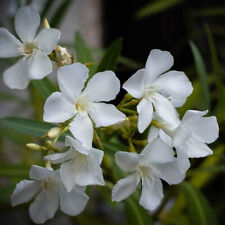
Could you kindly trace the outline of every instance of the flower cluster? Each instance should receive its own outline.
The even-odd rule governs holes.
[[[51,149],[45,157],[46,163],[46,168],[34,165],[30,169],[30,180],[24,180],[18,183],[12,195],[11,200],[13,206],[29,201],[36,196],[29,210],[30,216],[35,223],[42,223],[53,217],[58,207],[66,214],[75,216],[82,212],[86,205],[89,198],[85,192],[87,185],[105,185],[101,165],[104,153],[102,149],[98,149],[93,146],[94,135],[97,135],[96,130],[101,127],[106,127],[117,124],[124,126],[122,122],[128,119],[126,115],[118,110],[121,108],[107,102],[115,99],[120,90],[120,82],[113,71],[105,71],[97,73],[90,78],[88,67],[78,62],[73,62],[68,54],[68,63],[58,62],[57,67],[57,79],[60,91],[52,93],[45,102],[43,121],[60,124],[47,133],[48,138],[58,139],[61,134],[68,130],[70,131],[65,138],[65,146],[70,148],[65,152],[55,153],[51,143]],[[147,144],[142,151],[136,151],[131,147],[130,152],[118,151],[115,155],[115,162],[122,170],[131,174],[117,182],[112,191],[112,201],[121,201],[131,195],[140,183],[142,189],[140,203],[146,210],[154,211],[160,204],[163,197],[163,190],[162,179],[169,184],[178,184],[184,179],[186,172],[190,166],[189,158],[208,156],[214,152],[206,145],[217,140],[219,128],[215,116],[204,117],[207,111],[200,111],[188,110],[180,121],[176,108],[183,105],[193,89],[190,81],[183,72],[170,70],[173,65],[174,59],[169,52],[155,49],[151,51],[144,69],[139,70],[124,83],[123,87],[129,94],[129,100],[137,103],[137,123],[136,128],[139,133],[148,132]],[[5,71],[3,75],[6,85],[11,88],[24,89],[28,86],[30,80],[41,79],[53,71],[51,54],[59,49],[65,49],[57,45],[60,37],[60,31],[50,28],[41,30],[35,38],[40,21],[38,13],[30,7],[22,7],[18,12],[15,19],[15,27],[20,40],[16,38],[5,29],[0,27],[0,57],[21,57],[17,63]],[[30,148],[42,149],[39,145],[29,144]],[[53,170],[51,164],[59,164],[60,168]],[[125,105],[129,105],[129,101]]]

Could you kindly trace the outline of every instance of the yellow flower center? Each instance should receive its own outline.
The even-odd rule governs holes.
[[[88,98],[84,97],[81,98],[77,100],[79,101],[76,101],[75,106],[75,107],[79,114],[82,114],[87,112],[90,108],[90,102]]]
[[[145,88],[144,97],[146,98],[150,98],[153,94],[154,96],[155,90],[155,89],[150,86]]]
[[[34,54],[38,51],[38,47],[34,44],[36,43],[30,42],[28,42],[24,44],[23,51],[25,55],[30,56]]]
[[[141,179],[142,178],[145,176],[149,176],[150,168],[145,166],[140,166],[137,168],[137,172]]]

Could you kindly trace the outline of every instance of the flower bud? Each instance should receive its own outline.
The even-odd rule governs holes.
[[[28,149],[38,151],[43,150],[41,146],[34,143],[30,143],[26,144],[26,146]]]
[[[57,127],[55,127],[51,128],[48,132],[47,135],[49,138],[53,138],[57,137],[60,133],[61,132],[61,128]]]
[[[49,29],[50,27],[49,23],[48,22],[47,18],[45,18],[43,24],[44,28]]]

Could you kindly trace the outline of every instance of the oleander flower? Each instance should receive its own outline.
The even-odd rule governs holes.
[[[25,89],[28,85],[31,79],[38,80],[43,78],[47,75],[52,72],[52,63],[48,56],[55,48],[59,40],[61,34],[59,30],[55,29],[43,29],[36,35],[37,30],[40,24],[40,17],[37,11],[32,8],[28,6],[24,6],[18,10],[15,19],[15,29],[20,39],[20,40],[11,34],[8,30],[4,28],[0,28],[0,58],[16,57],[21,56],[23,57],[15,64],[9,68],[4,72],[3,77],[5,83],[9,88],[16,89]]]
[[[169,121],[170,121],[170,115],[175,113],[174,107],[182,106],[186,100],[187,97],[191,94],[193,89],[191,83],[188,79],[184,72],[176,71],[171,71],[167,72],[172,66],[174,62],[173,56],[168,52],[155,49],[151,51],[149,56],[147,60],[145,68],[139,70],[133,75],[124,83],[123,88],[131,95],[135,98],[141,99],[140,103],[137,105],[138,119],[138,129],[140,133],[144,132],[151,122],[153,114],[153,105],[156,112],[162,117]]]
[[[29,208],[29,213],[31,218],[34,222],[39,224],[44,222],[49,219],[53,218],[59,206],[62,211],[67,214],[73,216],[80,214],[84,209],[86,205],[89,198],[85,193],[85,187],[78,186],[74,186],[71,192],[67,192],[64,186],[59,177],[59,170],[54,171],[49,168],[45,168],[33,165],[30,170],[30,178],[33,180],[23,180],[17,184],[15,189],[12,194],[11,198],[11,202],[13,206],[30,201],[34,196],[36,196],[34,200],[31,204]]]
[[[84,89],[84,84],[88,77],[88,68],[80,63],[75,63],[60,68],[57,72],[58,84],[61,92],[54,92],[46,101],[44,108],[44,115],[43,117],[44,121],[56,123],[61,123],[71,119],[70,126],[70,130],[74,137],[80,141],[88,148],[91,148],[93,137],[93,128],[92,119],[96,127],[104,127],[121,122],[125,119],[125,115],[118,110],[114,105],[103,103],[106,101],[114,100],[120,89],[120,81],[112,71],[106,71],[95,74],[88,82],[86,87]]]
[[[59,153],[45,156],[45,160],[47,160],[54,164],[62,163],[60,167],[60,175],[61,179],[65,186],[69,193],[74,187],[76,185],[84,186],[89,185],[104,185],[104,180],[102,172],[100,165],[102,161],[103,155],[103,151],[93,148],[88,149],[81,145],[79,141],[69,136],[67,136],[65,140],[65,145],[70,146],[70,150],[64,153]]]
[[[219,133],[219,129],[217,121],[215,116],[204,117],[208,111],[188,110],[184,115],[182,120],[179,120],[178,116],[173,119],[174,123],[169,123],[163,120],[158,117],[157,119],[161,125],[161,129],[155,127],[151,127],[148,137],[148,141],[151,142],[156,138],[160,137],[159,138],[169,145],[176,148],[178,163],[182,171],[186,171],[190,167],[190,163],[188,158],[194,158],[205,157],[214,153],[207,145],[215,141],[218,137]]]
[[[136,189],[140,182],[142,187],[142,192],[141,197],[139,203],[146,209],[152,211],[156,209],[160,204],[160,203],[163,198],[163,188],[162,183],[160,179],[162,179],[169,184],[176,184],[181,182],[185,178],[185,173],[179,172],[177,161],[174,157],[173,150],[165,143],[159,139],[155,139],[155,140],[146,146],[140,154],[135,153],[123,152],[117,152],[115,155],[116,162],[119,167],[126,172],[135,172],[124,179],[119,180],[113,188],[112,193],[112,201],[120,201],[126,198],[132,194]]]

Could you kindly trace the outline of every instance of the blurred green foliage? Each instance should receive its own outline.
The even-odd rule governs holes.
[[[187,9],[187,27],[192,27],[189,31],[189,36],[181,38],[177,43],[180,49],[189,42],[193,60],[186,72],[191,71],[194,90],[185,105],[179,111],[182,115],[187,109],[209,110],[211,115],[215,115],[218,120],[221,134],[219,140],[211,146],[215,154],[207,158],[192,161],[192,166],[187,175],[186,179],[182,184],[169,187],[165,186],[165,199],[161,206],[152,216],[138,204],[138,192],[121,203],[112,203],[110,196],[113,183],[124,175],[115,165],[113,156],[117,150],[128,150],[124,142],[113,133],[100,137],[104,148],[107,166],[103,172],[110,181],[106,181],[106,187],[95,187],[95,193],[91,193],[91,204],[95,206],[95,211],[89,207],[80,215],[74,218],[74,224],[90,224],[114,224],[135,225],[150,225],[159,220],[159,224],[168,225],[211,225],[222,224],[224,217],[225,206],[224,201],[225,193],[212,193],[211,188],[215,189],[213,182],[218,180],[218,176],[225,178],[225,146],[223,136],[225,132],[225,99],[224,76],[224,61],[218,57],[218,46],[213,34],[218,34],[225,36],[225,28],[222,24],[215,25],[212,29],[206,25],[200,28],[194,18],[225,16],[225,7],[206,7],[198,9]],[[4,147],[4,140],[7,139],[16,144],[17,152],[26,155],[21,164],[10,164],[3,157],[0,161],[0,179],[7,179],[7,186],[0,182],[0,211],[13,210],[10,206],[10,195],[18,180],[28,177],[29,166],[35,162],[41,165],[41,155],[28,152],[25,148],[25,144],[30,140],[41,142],[41,137],[54,125],[40,121],[43,104],[47,97],[56,90],[55,85],[47,77],[40,81],[32,81],[30,92],[30,102],[26,102],[18,97],[4,93],[0,93],[0,101],[20,103],[24,107],[35,105],[34,119],[29,119],[14,117],[0,118],[0,146],[2,151]],[[121,55],[122,38],[115,40],[106,50],[94,49],[87,45],[81,33],[76,32],[74,43],[66,43],[69,47],[76,51],[76,60],[83,63],[93,63],[89,68],[92,76],[95,72],[109,69],[116,70],[119,77],[121,65],[128,68],[130,72],[141,68],[141,64]],[[184,0],[155,0],[137,10],[135,17],[140,19],[160,13],[165,13],[172,8],[186,3]],[[73,1],[65,0],[59,5],[50,21],[53,27],[58,27],[66,14],[68,8]],[[98,216],[98,210],[103,213],[97,206],[104,203],[109,209],[106,216]],[[41,14],[44,18],[52,6],[54,1],[48,0]],[[207,39],[208,56],[200,43]],[[95,61],[96,55],[101,56],[99,61]],[[112,170],[112,177],[106,172]],[[115,213],[118,218],[112,219]],[[215,197],[219,201],[211,201]],[[223,186],[225,181],[221,180]]]

